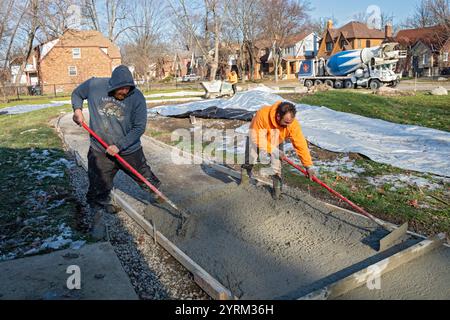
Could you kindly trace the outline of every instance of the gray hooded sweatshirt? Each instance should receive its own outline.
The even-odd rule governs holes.
[[[145,132],[147,120],[147,110],[146,101],[143,95],[136,87],[131,73],[126,66],[121,65],[114,70],[111,78],[92,78],[84,82],[73,91],[72,96],[72,104],[74,111],[82,108],[84,99],[88,101],[90,120],[90,128],[95,132],[109,145],[115,145],[120,149],[120,154],[125,155],[131,154],[141,148],[140,138]],[[131,90],[124,100],[120,101],[115,99],[112,95],[113,91],[124,86],[130,86]],[[91,136],[91,146],[96,150],[100,152],[105,152],[105,149]]]

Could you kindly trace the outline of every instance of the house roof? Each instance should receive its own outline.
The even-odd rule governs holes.
[[[425,44],[428,45],[434,44],[438,46],[440,45],[440,42],[446,42],[444,41],[439,41],[440,36],[445,34],[443,26],[434,26],[432,27],[427,27],[423,28],[411,29],[400,30],[397,34],[395,38],[398,43],[402,45],[406,45],[410,46],[415,44],[416,42],[421,41]]]
[[[336,29],[329,29],[330,33],[334,40],[342,33],[346,39],[353,39],[358,38],[367,39],[365,38],[372,39],[385,39],[385,32],[380,30],[368,28],[366,24],[359,22],[353,21],[348,23],[340,28]]]
[[[301,32],[291,35],[286,38],[284,46],[290,47],[288,46],[293,46],[297,43],[303,40],[309,35],[312,33],[308,30],[309,31],[305,31]]]
[[[64,32],[64,34],[58,38],[58,42],[53,47],[89,47],[108,48],[108,52],[107,55],[111,58],[121,58],[120,50],[116,45],[104,36],[101,32],[93,30],[79,30],[69,29]]]

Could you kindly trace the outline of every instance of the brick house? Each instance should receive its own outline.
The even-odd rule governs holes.
[[[42,87],[43,93],[49,93],[70,92],[79,84],[92,77],[110,77],[114,68],[121,64],[121,56],[119,48],[98,31],[75,30],[69,29],[62,36],[58,38],[40,45],[34,48],[34,52],[28,63],[34,67],[26,71],[37,75],[39,85]]]
[[[408,57],[399,63],[400,70],[404,75],[411,76],[415,75],[428,77],[437,76],[444,72],[448,72],[450,65],[448,56],[450,51],[450,37],[442,26],[432,26],[434,27],[400,30],[396,35],[395,40],[401,48],[408,51]]]
[[[360,49],[377,46],[381,45],[385,39],[392,36],[392,27],[388,25],[386,26],[384,31],[369,28],[366,24],[359,22],[352,21],[337,29],[333,28],[333,23],[331,20],[327,22],[326,30],[321,40],[318,55],[319,58],[327,58],[336,53],[347,50]]]

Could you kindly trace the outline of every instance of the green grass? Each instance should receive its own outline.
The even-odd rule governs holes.
[[[64,164],[54,164],[54,162],[66,157],[59,137],[49,123],[50,119],[55,118],[62,111],[70,112],[70,106],[45,109],[19,115],[0,116],[0,233],[12,239],[17,238],[26,246],[31,244],[38,236],[41,240],[59,233],[57,229],[61,223],[65,223],[74,229],[74,214],[77,209],[77,202],[74,197],[67,170]],[[25,227],[20,223],[26,220],[44,215],[48,217],[45,222],[44,226],[35,226]],[[39,174],[50,170],[56,170],[64,175],[56,177],[39,177]],[[8,252],[8,247],[0,247],[0,256]],[[51,209],[49,207],[64,199],[63,204]],[[74,238],[80,237],[76,232]],[[45,192],[46,196],[39,196]]]
[[[313,105],[325,106],[334,110],[344,112],[356,114],[372,118],[376,118],[400,124],[418,125],[441,130],[450,131],[450,96],[433,96],[422,93],[419,93],[415,96],[390,97],[378,96],[371,94],[365,94],[354,92],[334,91],[319,92],[314,95],[298,98],[296,102]]]

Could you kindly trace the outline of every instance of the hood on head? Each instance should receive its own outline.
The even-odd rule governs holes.
[[[120,88],[123,87],[129,86],[131,87],[130,94],[129,92],[130,95],[135,88],[136,87],[134,82],[133,77],[130,71],[127,66],[121,65],[116,68],[115,68],[109,81],[109,87],[108,92],[111,93],[115,90]]]

